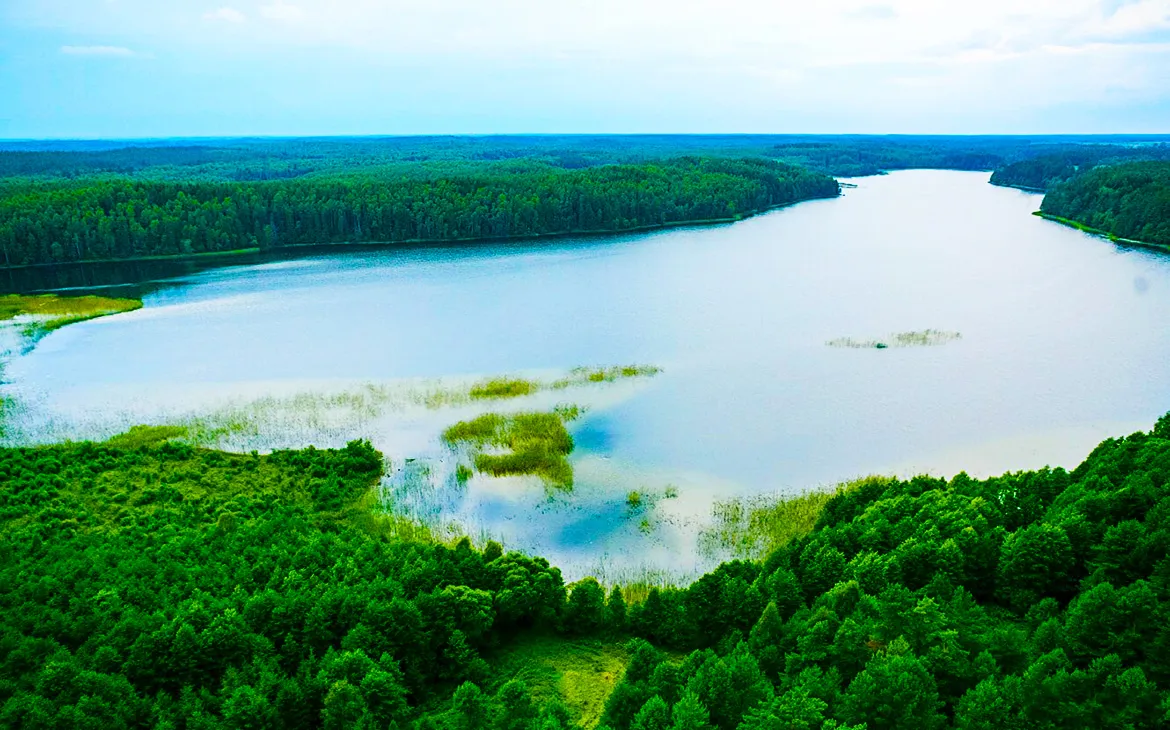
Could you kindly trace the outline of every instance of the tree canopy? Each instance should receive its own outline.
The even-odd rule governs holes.
[[[1073,221],[1120,238],[1165,245],[1170,245],[1170,161],[1162,162],[1138,162],[1098,168],[1056,186],[1047,193],[1041,206],[1041,212]]]
[[[615,232],[690,222],[733,220],[798,200],[838,195],[838,185],[832,178],[775,161],[683,158],[657,163],[597,166],[572,171],[530,161],[506,166],[485,166],[451,172],[359,171],[263,182],[160,182],[123,177],[14,184],[0,190],[0,266],[7,266],[209,253],[335,243],[390,243],[513,238],[581,232]]]
[[[559,700],[536,697],[522,678],[499,673],[494,653],[532,634],[628,641],[626,673],[608,697],[602,722],[607,729],[1157,727],[1170,707],[1170,421],[1167,415],[1152,431],[1105,441],[1076,470],[1047,469],[979,480],[966,476],[864,481],[827,501],[813,531],[780,547],[761,562],[730,561],[686,588],[656,588],[631,604],[589,579],[569,586],[547,561],[500,549],[406,538],[389,527],[394,519],[363,506],[382,469],[382,457],[365,442],[339,449],[237,455],[142,439],[0,450],[0,727],[269,727],[568,728],[576,719]]]

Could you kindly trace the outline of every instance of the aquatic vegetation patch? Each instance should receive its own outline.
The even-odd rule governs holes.
[[[529,395],[537,391],[540,387],[539,383],[529,380],[513,378],[493,378],[472,386],[469,392],[470,398],[474,400],[508,398],[519,397]]]
[[[892,477],[870,476],[840,484],[831,489],[811,491],[793,496],[776,494],[760,495],[717,502],[713,509],[714,524],[700,533],[698,542],[700,553],[711,558],[727,555],[749,559],[761,559],[774,550],[811,532],[827,503],[835,496],[867,484],[892,482]]]
[[[609,367],[579,367],[571,369],[566,376],[550,381],[544,381],[505,376],[487,379],[472,386],[468,394],[472,400],[503,399],[526,396],[545,390],[561,390],[572,387],[603,383],[611,383],[626,379],[648,377],[661,373],[661,368],[643,365],[626,365]]]
[[[635,365],[627,365],[606,368],[602,367],[578,367],[570,371],[568,376],[555,381],[550,385],[554,389],[560,389],[592,383],[608,383],[630,378],[651,377],[661,372],[661,368],[655,366]]]
[[[551,485],[567,489],[573,486],[573,473],[567,457],[575,444],[564,424],[580,412],[575,407],[551,411],[508,414],[490,413],[452,425],[443,432],[442,439],[448,446],[467,448],[476,471],[494,476],[529,475],[540,476]]]
[[[880,339],[864,339],[845,337],[829,340],[826,344],[831,347],[837,347],[859,349],[879,349],[932,346],[942,345],[962,338],[960,332],[929,329],[925,330],[896,333]]]

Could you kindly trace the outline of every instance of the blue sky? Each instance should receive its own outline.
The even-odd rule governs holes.
[[[588,0],[3,0],[0,4],[0,138],[72,138],[246,135],[671,132],[882,133],[1170,133],[1170,0],[979,0],[973,3],[942,0]]]

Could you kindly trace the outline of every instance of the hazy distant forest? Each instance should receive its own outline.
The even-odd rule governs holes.
[[[473,240],[624,231],[688,223],[736,220],[780,205],[838,194],[833,176],[856,176],[909,168],[994,170],[993,183],[1042,190],[1070,181],[1093,167],[1135,160],[1166,160],[1170,152],[1164,140],[1148,138],[986,137],[774,137],[745,135],[698,137],[484,137],[351,139],[191,140],[150,143],[7,143],[0,151],[0,267],[277,249],[297,245]],[[1076,205],[1054,204],[1054,213],[1127,238],[1150,228],[1147,209],[1165,204],[1164,182],[1140,193],[1142,204],[1107,213],[1108,194]],[[1113,195],[1129,195],[1130,176]]]

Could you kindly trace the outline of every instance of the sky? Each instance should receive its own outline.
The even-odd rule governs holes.
[[[896,133],[921,134],[1170,133],[1170,0],[629,0],[0,0],[0,138],[121,138],[186,136],[553,133]]]

